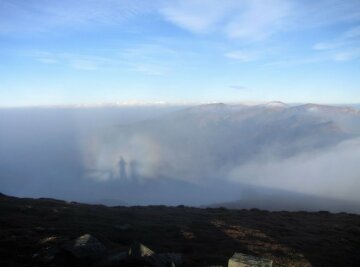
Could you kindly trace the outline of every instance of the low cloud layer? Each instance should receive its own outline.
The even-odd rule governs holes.
[[[346,108],[314,105],[290,106],[283,103],[275,102],[256,106],[214,104],[195,107],[92,108],[64,109],[17,109],[1,110],[0,125],[0,192],[11,195],[36,197],[45,196],[80,201],[113,204],[172,204],[203,205],[240,200],[249,194],[256,198],[268,193],[281,195],[282,199],[292,195],[305,200],[306,195],[321,198],[360,202],[358,191],[360,187],[360,117],[357,110]],[[307,207],[300,203],[295,208],[317,209],[306,203]],[[275,204],[267,208],[275,209],[280,204]],[[247,207],[260,204],[252,201]],[[330,204],[321,208],[332,209]]]
[[[325,197],[360,201],[360,196],[358,193],[360,186],[360,139],[355,139],[343,142],[333,147],[315,152],[305,153],[281,160],[276,160],[270,159],[267,161],[253,162],[234,168],[229,174],[229,179],[238,182],[260,186],[275,188]]]

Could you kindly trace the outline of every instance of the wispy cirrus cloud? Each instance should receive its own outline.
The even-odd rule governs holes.
[[[345,51],[335,52],[332,58],[336,61],[345,61],[354,60],[360,58],[360,49],[356,49],[356,48],[349,50]]]
[[[241,85],[229,85],[228,87],[232,89],[244,91],[242,90],[248,90],[249,88],[245,86]]]
[[[137,63],[130,64],[132,65],[131,70],[147,75],[156,76],[161,76],[167,74],[167,73],[172,70],[169,67],[157,64],[139,63],[141,62]]]
[[[339,23],[353,23],[360,20],[360,2],[355,0],[344,1],[334,0],[321,0],[306,4],[301,0],[273,0],[255,1],[247,0],[241,1],[225,0],[220,3],[215,0],[177,0],[169,2],[161,2],[160,14],[169,22],[178,27],[203,38],[216,36],[217,40],[224,42],[231,40],[233,47],[229,47],[229,51],[224,53],[225,58],[240,62],[248,62],[259,61],[274,57],[269,64],[282,65],[294,65],[305,64],[327,60],[325,56],[319,56],[310,51],[308,55],[298,58],[290,59],[290,64],[286,62],[289,58],[284,58],[282,54],[275,55],[286,46],[287,40],[286,34],[306,30],[310,28],[320,28]],[[331,60],[335,61],[346,60],[356,57],[357,52],[348,50],[333,56]],[[343,45],[341,41],[334,43],[320,43],[315,46],[318,50],[323,49],[336,48]],[[346,33],[346,38],[353,38],[359,33],[355,28]],[[277,47],[277,52],[271,51],[271,46]]]
[[[221,19],[227,11],[234,4],[228,1],[223,2],[219,5],[216,5],[217,0],[194,1],[188,0],[183,1],[172,1],[165,4],[160,9],[160,14],[164,16],[166,20],[178,26],[196,33],[203,33],[211,31]]]
[[[347,39],[360,38],[360,25],[353,27],[349,29],[343,34],[343,38]]]
[[[152,75],[159,76],[167,74],[175,68],[175,64],[179,62],[180,55],[178,51],[160,43],[160,45],[154,41],[154,43],[149,43],[139,44],[129,48],[124,49],[118,53],[119,59],[127,65],[131,70],[147,75]]]
[[[96,25],[118,25],[121,23],[144,13],[151,12],[154,7],[149,1],[137,0],[79,0],[75,1],[67,0],[58,1],[36,0],[23,1],[19,0],[2,0],[0,3],[0,33],[12,33],[40,31],[44,31],[51,30],[57,27],[66,27],[79,28]]]
[[[297,58],[299,57],[294,57],[285,59],[270,61],[265,63],[264,66],[273,68],[274,67],[285,68],[303,65],[319,63],[325,61],[326,61],[330,60],[326,57],[322,56],[307,56],[309,57]]]
[[[237,50],[235,51],[227,52],[225,55],[227,58],[243,62],[247,62],[254,61],[259,59],[262,53],[260,51],[250,50]]]
[[[255,40],[261,40],[272,35],[285,28],[287,19],[292,12],[293,7],[291,1],[275,0],[269,0],[267,1],[244,1],[244,6],[239,6],[239,15],[235,15],[231,21],[225,26],[225,31],[228,36],[233,38],[237,38]]]
[[[54,58],[48,57],[41,57],[36,59],[38,60],[38,61],[45,64],[54,64],[58,63],[58,60]]]
[[[342,33],[336,38],[332,40],[323,42],[316,43],[313,47],[313,49],[323,53],[326,53],[332,60],[337,61],[346,61],[355,59],[360,57],[360,25],[351,27]]]
[[[360,41],[360,25],[359,25],[352,27],[347,30],[338,36],[336,39],[328,41],[316,43],[313,47],[316,50],[330,50],[335,49],[341,47],[357,45],[359,45]]]
[[[357,0],[328,0],[308,1],[296,0],[297,10],[295,14],[294,22],[296,27],[308,28],[321,27],[342,23],[350,23],[354,22],[359,21],[360,17],[360,2]]]
[[[73,29],[97,25],[117,27],[125,21],[141,18],[143,14],[151,14],[157,21],[159,15],[172,24],[191,32],[198,34],[216,34],[223,37],[248,41],[259,41],[272,36],[277,33],[304,27],[319,27],[339,22],[355,21],[360,19],[360,2],[356,0],[320,0],[306,3],[302,0],[265,0],[261,1],[247,0],[225,0],[220,2],[216,0],[176,0],[172,1],[160,0],[149,1],[143,0],[79,0],[75,1],[67,0],[58,1],[38,0],[23,1],[19,0],[1,0],[0,5],[0,33],[52,30],[57,27],[65,27]]]
[[[79,53],[54,52],[40,51],[33,51],[24,53],[25,56],[33,59],[43,64],[60,64],[72,69],[85,71],[104,70],[124,70],[141,73],[141,74],[155,76],[164,75],[172,71],[175,67],[176,62],[178,62],[179,55],[177,51],[160,44],[146,43],[123,48],[108,48],[103,55],[99,56],[96,51],[90,51],[90,53],[79,54]]]
[[[76,59],[71,62],[71,67],[75,69],[84,70],[97,70],[98,68],[98,63],[95,61],[80,59]]]
[[[290,1],[277,0],[257,1],[243,0],[245,1],[223,1],[220,3],[215,0],[197,0],[193,1],[187,0],[183,1],[178,1],[168,2],[159,12],[169,21],[180,27],[195,33],[219,33],[231,38],[236,38],[252,40],[257,40],[262,39],[274,33],[282,27],[283,19],[287,17],[290,13],[291,7]]]
[[[110,58],[84,54],[64,53],[54,53],[41,51],[29,52],[28,55],[36,60],[41,63],[46,64],[63,64],[74,69],[81,70],[96,70],[103,67],[108,67],[112,65],[116,65],[117,61]]]

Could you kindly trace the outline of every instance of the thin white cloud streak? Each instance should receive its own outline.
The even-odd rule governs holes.
[[[353,27],[349,29],[345,32],[343,36],[344,36],[345,39],[350,39],[360,37],[360,25]]]
[[[360,39],[360,26],[356,26],[350,28],[339,36],[339,37],[334,40],[325,42],[316,43],[313,47],[313,49],[318,50],[330,50],[342,47],[349,47],[358,46],[360,42],[359,37]]]
[[[187,30],[198,33],[203,33],[207,32],[212,28],[218,23],[227,11],[229,7],[234,5],[229,1],[223,1],[219,6],[217,1],[213,0],[197,1],[186,0],[184,1],[174,1],[166,3],[160,10],[160,13],[169,21]]]
[[[146,75],[155,76],[160,76],[168,74],[175,70],[181,61],[180,51],[171,48],[166,44],[154,40],[152,44],[151,42],[136,45],[132,47],[126,48],[117,53],[116,58],[117,58],[126,65],[129,70],[135,71]]]
[[[71,62],[71,66],[75,69],[84,70],[97,70],[98,68],[97,63],[93,61],[83,60],[75,60]]]
[[[323,27],[328,25],[332,25],[338,23],[350,23],[354,22],[359,21],[360,17],[360,2],[357,0],[349,0],[345,1],[341,0],[328,0],[308,1],[298,0],[292,2],[296,3],[296,11],[292,26],[296,28],[306,28]]]
[[[121,23],[144,13],[151,12],[153,8],[153,4],[147,1],[137,0],[82,0],[74,1],[68,0],[56,1],[38,0],[34,1],[4,0],[0,4],[0,33],[43,31],[47,31],[59,27],[70,27],[73,29],[85,27],[92,25],[118,25]]]
[[[321,56],[315,55],[317,56],[313,56],[297,59],[299,58],[294,58],[283,60],[270,61],[264,64],[265,67],[275,67],[284,68],[297,66],[309,64],[319,63],[324,62],[329,60],[329,57],[325,56]]]
[[[355,22],[360,20],[360,2],[355,0],[344,1],[334,0],[322,0],[311,2],[299,0],[276,0],[254,1],[247,0],[239,1],[226,0],[221,2],[214,0],[179,0],[175,1],[167,2],[160,8],[160,14],[162,14],[166,20],[184,29],[194,33],[207,34],[218,34],[232,38],[237,38],[247,41],[253,41],[262,40],[280,32],[292,31],[305,28],[322,27],[336,23]]]
[[[336,52],[333,56],[333,60],[338,61],[347,61],[354,60],[360,58],[360,49],[351,49],[346,51]]]
[[[329,59],[336,61],[347,61],[356,59],[360,57],[360,48],[359,50],[360,42],[360,26],[358,25],[348,29],[344,32],[337,38],[331,41],[316,43],[313,47],[313,49],[328,55]]]
[[[322,0],[311,2],[299,0],[265,0],[261,1],[247,0],[238,1],[234,0],[225,0],[220,2],[215,0],[177,0],[171,1],[157,0],[153,1],[137,0],[80,0],[76,1],[64,0],[60,1],[34,0],[25,1],[13,0],[2,0],[0,4],[0,33],[16,32],[53,29],[58,26],[75,28],[98,25],[108,25],[117,26],[123,22],[140,17],[143,14],[161,15],[165,20],[189,31],[196,33],[211,33],[220,34],[232,38],[239,38],[245,40],[261,40],[284,30],[308,27],[320,27],[339,22],[351,22],[360,20],[360,2],[356,0],[341,1],[337,0]]]
[[[155,65],[139,63],[135,63],[131,69],[137,72],[139,72],[146,75],[155,76],[161,76],[166,74],[170,72],[171,70],[165,66]]]
[[[245,10],[243,14],[234,18],[225,28],[225,31],[229,37],[237,38],[261,40],[279,31],[285,27],[285,18],[290,15],[292,6],[289,1],[275,0],[268,0],[266,1],[251,1],[245,2]]]
[[[202,0],[188,1],[173,1],[165,5],[159,12],[169,21],[180,27],[195,33],[220,33],[231,38],[237,38],[249,40],[260,40],[272,34],[281,28],[283,19],[290,14],[290,2],[281,0],[253,1],[246,0],[244,1],[223,1],[220,3],[214,0]]]
[[[54,64],[58,63],[58,60],[57,60],[53,58],[45,57],[40,57],[42,58],[37,58],[38,61],[42,63],[49,64]]]
[[[233,169],[229,175],[229,179],[235,181],[255,185],[276,188],[298,192],[333,198],[348,199],[359,201],[360,197],[358,193],[358,189],[360,185],[360,139],[355,139],[350,141],[346,141],[329,149],[314,153],[306,153],[282,160],[271,159],[269,162],[253,162]]]
[[[306,27],[320,27],[338,22],[349,22],[360,21],[360,3],[356,1],[319,0],[314,3],[305,3],[299,0],[275,0],[255,1],[247,0],[241,1],[227,0],[219,2],[215,0],[149,1],[138,0],[134,1],[126,0],[117,1],[113,0],[82,0],[74,2],[69,0],[58,2],[41,0],[24,2],[16,0],[12,1],[5,0],[0,3],[0,32],[18,32],[36,30],[52,30],[57,27],[62,27],[74,29],[97,25],[116,27],[131,19],[141,18],[140,14],[149,13],[155,16],[160,15],[168,22],[201,36],[210,35],[219,37],[212,48],[214,48],[230,38],[232,43],[227,52],[217,51],[233,61],[246,62],[257,61],[266,59],[269,50],[265,45],[248,50],[240,48],[245,44],[253,44],[257,41],[262,41],[279,33],[284,33]],[[156,50],[161,50],[179,63],[181,57],[177,54],[186,52],[180,50],[176,51],[167,48],[145,47],[140,47],[123,52],[119,58],[121,63],[111,64],[85,56],[80,56],[76,59],[66,59],[68,65],[74,69],[91,70],[120,66],[129,70],[147,75],[165,75],[172,71],[176,65],[167,60]],[[315,50],[329,50],[323,55],[316,55],[305,58],[281,59],[280,55],[275,62],[264,63],[270,66],[291,66],[329,60],[334,61],[346,61],[356,59],[360,56],[358,47],[359,26],[347,30],[339,40],[314,44]],[[60,63],[63,59],[39,57],[38,61],[49,64]],[[261,42],[265,44],[283,47],[282,43]],[[179,42],[185,41],[174,38]]]
[[[270,59],[278,54],[278,53],[283,50],[278,46],[273,45],[268,43],[266,43],[266,45],[260,43],[256,45],[255,44],[250,46],[243,46],[242,48],[238,49],[231,50],[225,53],[224,56],[229,59],[234,61],[243,62],[250,62],[263,60]]]
[[[227,37],[232,40],[237,39],[235,45],[252,44],[261,43],[277,34],[292,32],[309,28],[323,27],[337,23],[353,23],[360,20],[360,2],[354,1],[321,0],[314,3],[305,3],[299,0],[292,0],[286,1],[278,0],[256,1],[224,1],[220,2],[213,0],[179,1],[166,2],[160,12],[166,20],[183,29],[203,37],[216,35],[221,38]],[[356,59],[359,53],[354,49],[335,52],[320,56],[315,55],[304,58],[287,59],[266,63],[267,65],[292,66],[324,61],[344,61]],[[264,60],[269,51],[264,47],[253,49],[232,49],[223,55],[230,59],[245,62]],[[333,49],[344,46],[342,42],[320,44],[313,46],[317,49]],[[354,39],[360,32],[356,27],[343,34],[345,39]],[[276,41],[269,45],[284,46]]]
[[[245,86],[241,85],[230,85],[227,87],[237,90],[249,90],[249,88]]]
[[[38,52],[33,52],[29,53],[31,57],[42,63],[47,64],[64,64],[72,68],[80,70],[96,70],[103,67],[111,65],[117,64],[116,60],[105,57],[101,57],[92,55],[84,55],[68,53],[55,53],[43,52],[36,51]]]
[[[260,52],[258,51],[250,51],[242,50],[238,50],[236,51],[232,51],[225,54],[225,55],[227,58],[237,60],[243,62],[248,62],[258,60],[260,57]]]
[[[32,51],[24,54],[25,56],[33,58],[39,62],[45,64],[63,64],[71,68],[79,70],[86,70],[90,71],[97,70],[126,70],[141,73],[145,75],[165,75],[172,71],[175,67],[175,63],[179,58],[179,54],[174,50],[170,49],[165,46],[152,44],[142,44],[130,48],[116,49],[108,49],[103,57],[91,54],[59,53],[54,53],[42,51]]]
[[[360,58],[360,49],[352,49],[354,50],[338,51],[333,51],[325,53],[317,54],[303,58],[293,58],[281,60],[269,61],[263,64],[263,66],[268,67],[284,68],[293,67],[304,65],[314,64],[328,62],[344,62]]]

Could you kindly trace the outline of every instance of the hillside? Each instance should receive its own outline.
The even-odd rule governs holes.
[[[126,251],[133,241],[138,241],[158,252],[173,252],[182,253],[185,261],[185,266],[201,266],[218,265],[227,266],[227,261],[235,251],[264,257],[274,260],[275,266],[357,266],[360,261],[360,215],[342,213],[334,214],[326,212],[272,212],[257,210],[228,210],[223,208],[203,209],[180,206],[176,207],[157,206],[109,207],[98,205],[89,205],[50,199],[32,199],[18,198],[0,195],[0,266],[62,266],[52,262],[44,262],[40,255],[60,247],[68,241],[88,233],[94,236],[105,245],[108,255],[115,251]]]

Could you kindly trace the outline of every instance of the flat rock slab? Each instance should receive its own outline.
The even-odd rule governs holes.
[[[244,254],[242,253],[234,253],[234,255],[229,259],[228,263],[228,267],[271,267],[273,266],[273,262],[271,260],[253,256]]]

